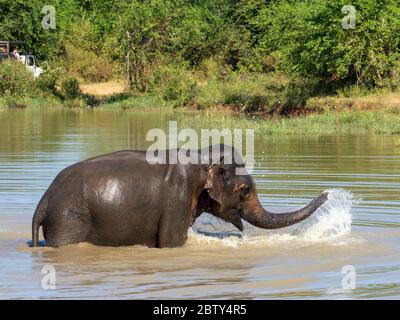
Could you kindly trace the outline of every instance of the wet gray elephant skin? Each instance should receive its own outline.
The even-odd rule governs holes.
[[[236,152],[232,147],[220,145],[219,161],[213,163],[215,150],[210,148],[210,161],[206,164],[199,160],[197,164],[151,164],[146,157],[146,151],[121,151],[92,158],[67,167],[59,173],[41,199],[35,211],[32,223],[33,246],[38,246],[39,230],[41,226],[47,246],[55,247],[82,242],[87,242],[97,245],[110,246],[143,245],[162,248],[182,246],[186,242],[188,229],[203,212],[208,212],[236,226],[239,230],[243,230],[242,219],[260,228],[273,229],[286,227],[304,220],[319,208],[327,199],[328,193],[323,193],[301,209],[289,213],[275,214],[264,210],[258,198],[255,183],[250,175],[237,175],[236,169],[244,166],[242,161],[226,161],[227,152],[231,155]],[[191,156],[204,157],[204,148],[191,153]]]

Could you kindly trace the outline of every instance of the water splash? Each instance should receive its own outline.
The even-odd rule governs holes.
[[[352,218],[350,213],[353,202],[353,196],[351,192],[339,189],[332,190],[327,190],[328,194],[328,199],[315,213],[296,229],[292,233],[306,241],[314,241],[329,240],[347,234],[351,233],[351,226]]]
[[[329,190],[328,200],[310,217],[303,222],[298,224],[292,232],[288,228],[277,230],[265,230],[257,228],[247,223],[244,223],[245,232],[241,234],[229,224],[210,215],[203,217],[195,225],[193,229],[188,232],[189,244],[196,245],[212,245],[232,247],[251,246],[296,245],[302,245],[322,242],[340,244],[337,240],[343,238],[351,233],[351,208],[354,202],[353,196],[351,192],[340,189]]]

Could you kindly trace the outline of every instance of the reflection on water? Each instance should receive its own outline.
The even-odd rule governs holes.
[[[29,248],[31,218],[38,201],[57,173],[67,165],[94,155],[122,149],[143,149],[152,143],[145,141],[146,133],[151,128],[167,128],[167,120],[177,120],[180,127],[193,126],[197,129],[222,125],[215,116],[153,111],[97,111],[45,110],[0,110],[0,267],[0,298],[266,298],[400,298],[400,195],[400,148],[394,136],[374,135],[307,137],[290,136],[272,137],[256,134],[256,167],[253,175],[258,187],[261,201],[267,208],[278,212],[302,206],[323,190],[334,190],[333,199],[313,217],[294,227],[271,231],[261,230],[246,224],[243,235],[233,227],[207,214],[201,216],[189,233],[188,243],[183,248],[165,249],[150,249],[138,246],[117,248],[97,247],[86,243],[60,248]],[[42,267],[47,264],[55,266],[57,273],[57,289],[53,291],[42,290]],[[353,265],[357,272],[357,288],[349,291],[341,289],[342,269],[346,265]]]

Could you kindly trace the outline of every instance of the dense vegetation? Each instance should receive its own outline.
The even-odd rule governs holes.
[[[342,22],[350,12],[341,10],[349,1],[311,0],[169,0],[119,0],[56,0],[51,2],[56,9],[56,29],[43,29],[41,24],[44,15],[41,11],[47,0],[0,1],[0,39],[26,40],[28,50],[35,53],[42,65],[46,66],[46,75],[39,82],[40,88],[51,93],[57,92],[61,97],[68,98],[70,94],[56,89],[77,86],[72,77],[78,78],[80,82],[106,81],[115,78],[125,78],[132,93],[139,95],[153,95],[174,105],[204,107],[215,104],[230,105],[245,111],[255,112],[284,113],[304,109],[308,97],[329,94],[346,94],[379,88],[397,90],[400,84],[400,0],[351,0],[355,10],[355,28],[342,28]],[[72,96],[79,96],[79,88],[72,88]]]

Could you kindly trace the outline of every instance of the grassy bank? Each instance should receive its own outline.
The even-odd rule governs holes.
[[[254,129],[260,133],[267,135],[288,135],[319,136],[341,134],[387,134],[400,135],[400,109],[386,111],[379,111],[377,110],[365,112],[357,110],[350,110],[330,111],[321,113],[295,117],[274,117],[266,119],[254,118],[241,115],[230,115],[222,114],[220,110],[212,110],[204,112],[195,112],[194,118],[184,119],[185,123],[181,123],[181,127],[193,127],[193,123],[204,121],[204,117],[208,117],[208,125],[217,128],[231,128]]]
[[[140,93],[132,91],[124,91],[124,81],[80,85],[73,82],[72,90],[62,90],[53,87],[53,93],[36,90],[30,96],[16,97],[0,97],[0,108],[35,108],[42,107],[83,109],[88,108],[115,110],[131,110],[153,108],[161,108],[162,112],[169,110],[177,110],[181,112],[190,112],[195,116],[204,117],[216,127],[254,128],[267,135],[328,135],[332,134],[369,132],[379,134],[400,134],[400,93],[389,89],[367,90],[352,86],[333,95],[315,95],[312,87],[305,81],[291,81],[280,74],[242,74],[232,73],[223,78],[216,76],[198,77],[193,86],[161,87],[148,93]],[[67,94],[71,91],[75,94]]]
[[[206,115],[208,122],[213,122],[215,127],[253,128],[262,132],[267,135],[325,135],[351,133],[400,134],[400,93],[386,89],[366,90],[355,87],[344,90],[334,95],[314,96],[311,89],[303,81],[291,82],[285,77],[275,74],[269,75],[233,74],[223,79],[213,78],[203,82],[199,81],[186,96],[184,107],[177,109],[185,111],[190,111],[201,118]],[[108,102],[100,104],[99,108],[118,109],[133,109],[149,107],[160,107],[172,109],[178,105],[176,100],[170,100],[164,99],[163,91],[153,94],[132,96],[123,101]]]
[[[160,112],[175,112],[180,127],[195,127],[207,122],[207,127],[253,129],[264,135],[288,135],[319,136],[341,134],[387,134],[400,135],[400,107],[379,108],[370,110],[350,109],[346,108],[334,110],[330,109],[322,112],[298,116],[277,116],[247,115],[230,110],[229,112],[220,107],[212,107],[202,110],[190,110],[183,108],[177,109],[167,105],[160,105],[164,103],[157,97],[151,96],[129,98],[121,102],[108,103],[100,106],[96,110],[113,110],[117,112],[146,112],[149,107],[159,108]],[[41,98],[32,98],[24,100],[28,108],[41,108],[45,107],[65,109],[62,103]],[[76,111],[83,108],[71,108]],[[0,106],[4,106],[1,98]],[[3,111],[10,108],[2,108]]]

